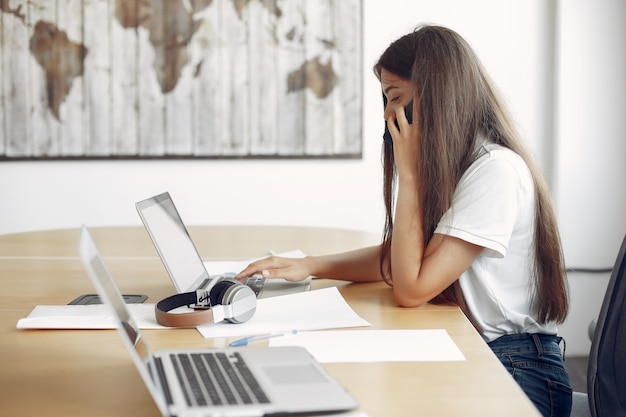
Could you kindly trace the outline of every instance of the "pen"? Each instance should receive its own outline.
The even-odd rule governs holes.
[[[234,347],[241,346],[245,346],[252,342],[255,342],[265,340],[272,338],[279,337],[290,334],[296,334],[298,330],[294,330],[287,332],[273,333],[255,336],[251,336],[239,339],[234,341],[229,344],[229,346]]]

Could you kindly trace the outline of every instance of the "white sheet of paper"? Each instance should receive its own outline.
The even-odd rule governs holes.
[[[258,300],[255,314],[249,321],[239,324],[221,323],[199,326],[198,330],[205,338],[220,337],[241,337],[278,332],[299,331],[351,327],[370,326],[371,324],[356,314],[340,294],[335,286],[323,289],[303,292],[281,296],[266,298]]]
[[[17,329],[115,329],[116,325],[108,306],[101,304],[94,304],[92,305],[40,305],[35,307],[27,317],[18,320],[17,325]],[[135,320],[140,329],[166,329],[168,328],[160,325],[156,322],[154,310],[154,304],[146,303],[140,304],[126,304],[129,310],[131,315]]]
[[[303,346],[320,362],[324,363],[343,362],[398,362],[421,361],[464,361],[465,357],[444,329],[418,329],[414,330],[349,330],[300,332],[294,335],[287,335],[270,339],[270,346]]]

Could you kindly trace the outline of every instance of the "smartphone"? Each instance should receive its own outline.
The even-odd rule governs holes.
[[[96,294],[85,294],[80,296],[68,303],[70,305],[83,305],[102,304],[98,295]],[[126,304],[142,303],[148,298],[146,295],[136,294],[124,294],[123,298]]]
[[[413,101],[410,101],[404,109],[405,115],[410,125],[412,123],[413,103]],[[387,122],[385,122],[385,130],[383,135],[383,139],[385,143],[387,143],[391,145],[393,144],[392,138],[387,126]],[[396,120],[395,122],[396,126],[399,130],[399,126]]]

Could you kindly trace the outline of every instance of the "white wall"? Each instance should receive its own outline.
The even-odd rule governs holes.
[[[0,162],[0,234],[50,228],[76,227],[82,223],[94,226],[139,224],[133,202],[165,190],[170,190],[187,224],[297,224],[352,228],[380,233],[383,222],[380,149],[383,122],[379,86],[370,68],[387,45],[420,22],[440,23],[459,31],[471,43],[505,96],[520,128],[552,182],[563,231],[567,261],[578,266],[603,266],[612,264],[621,238],[626,231],[626,195],[622,179],[626,178],[624,125],[625,75],[624,46],[626,17],[624,0],[471,0],[364,0],[364,155],[362,160],[220,161],[216,160],[174,161]],[[587,352],[586,325],[597,312],[606,280],[588,275],[572,280],[573,319],[561,328],[568,341],[568,354],[583,354]],[[558,89],[551,89],[552,61],[558,65]],[[556,57],[548,36],[556,28],[559,40]],[[551,7],[556,4],[558,19],[555,27]],[[586,291],[590,286],[597,290],[592,294]],[[556,161],[551,155],[556,148]]]
[[[555,190],[565,249],[571,263],[598,267],[612,264],[626,229],[626,70],[626,3],[622,0],[606,0],[599,2],[584,0],[569,0],[563,2],[560,24],[560,49],[558,130],[557,157],[558,185]]]
[[[552,192],[556,201],[566,260],[569,266],[612,267],[626,230],[626,2],[622,0],[562,0],[558,23],[559,49],[557,131],[555,170],[556,182]],[[584,327],[598,314],[610,274],[569,274],[571,293],[571,308],[568,320],[560,329],[568,341],[567,350],[573,355],[587,353],[591,345]]]

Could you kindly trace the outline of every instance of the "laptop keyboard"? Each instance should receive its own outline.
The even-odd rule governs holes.
[[[252,289],[256,295],[258,295],[266,281],[266,279],[262,275],[256,274],[245,279],[245,285],[249,286]]]
[[[252,289],[256,296],[258,296],[263,287],[267,280],[268,279],[259,274],[254,275],[246,278],[243,283]],[[234,278],[234,275],[228,274],[229,275],[217,276],[213,276],[215,277],[205,279],[197,288],[202,289],[206,288],[209,282],[213,279],[223,279],[227,278],[230,279]]]
[[[238,352],[227,353],[219,352],[208,352],[204,353],[185,353],[171,354],[170,356],[189,406],[226,405],[249,404],[269,403],[269,399],[258,382],[254,377]]]

